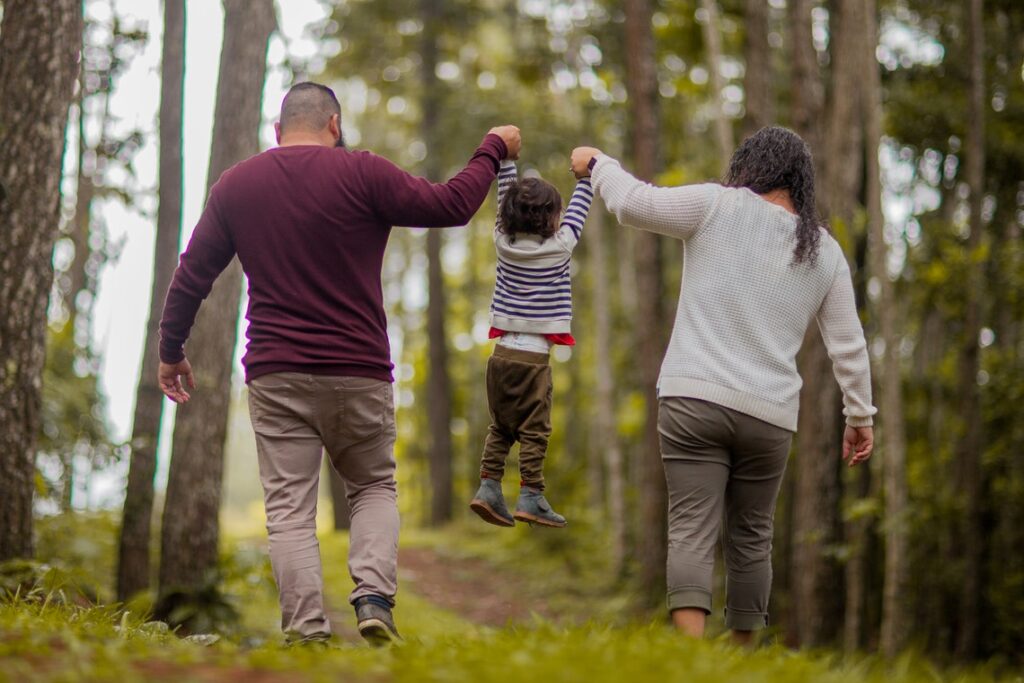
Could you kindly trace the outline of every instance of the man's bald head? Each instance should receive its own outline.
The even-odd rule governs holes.
[[[285,96],[282,104],[279,122],[279,129],[281,134],[303,131],[317,134],[327,128],[332,117],[336,115],[340,116],[340,105],[332,89],[314,82],[303,82],[293,86]]]

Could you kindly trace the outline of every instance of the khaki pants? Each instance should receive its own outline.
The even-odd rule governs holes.
[[[315,525],[319,477],[324,449],[345,483],[351,517],[349,572],[356,586],[349,600],[374,593],[392,601],[397,590],[397,554],[399,527],[393,448],[396,436],[391,383],[360,377],[332,377],[293,373],[278,373],[261,376],[249,382],[249,407],[256,438],[260,476],[264,492],[271,561],[280,596],[283,630],[290,640],[329,636],[330,626],[323,603],[323,577]]]
[[[792,441],[792,432],[716,404],[690,398],[666,397],[659,401],[659,433],[669,495],[669,515],[667,576],[669,609],[698,608],[710,613],[714,550],[721,529],[727,574],[726,626],[738,630],[755,630],[765,627],[772,577],[771,554],[775,504]]]
[[[486,438],[481,465],[481,475],[498,480],[502,479],[506,458],[516,440],[520,443],[519,459],[522,484],[544,490],[543,464],[551,432],[552,374],[547,354],[508,348],[498,344],[488,362],[486,382],[489,410],[492,421]]]

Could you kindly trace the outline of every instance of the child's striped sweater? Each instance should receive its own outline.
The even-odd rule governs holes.
[[[570,256],[578,242],[593,198],[593,193],[589,177],[579,180],[561,220],[559,231],[547,239],[531,234],[508,235],[495,228],[494,237],[497,254],[497,277],[490,310],[491,327],[508,332],[522,332],[545,335],[570,334],[572,307],[570,272]],[[499,208],[508,188],[517,178],[515,161],[502,161],[498,176],[498,204]]]

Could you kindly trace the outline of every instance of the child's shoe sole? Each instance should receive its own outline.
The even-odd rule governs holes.
[[[554,528],[563,528],[566,526],[566,522],[558,523],[527,513],[518,511],[514,513],[514,519],[521,522]]]
[[[505,518],[499,515],[484,501],[475,498],[470,504],[470,508],[484,521],[497,526],[506,527],[515,527],[515,522],[511,519]]]

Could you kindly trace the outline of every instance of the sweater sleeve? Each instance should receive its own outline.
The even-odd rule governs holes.
[[[675,187],[659,187],[639,180],[623,169],[617,160],[602,154],[598,159],[592,171],[593,186],[604,200],[609,210],[614,213],[622,224],[680,239],[688,239],[694,236],[701,228],[722,191],[723,187],[713,184],[690,185]]]
[[[176,270],[166,296],[160,327],[159,355],[162,362],[177,363],[185,358],[184,346],[201,304],[209,294],[216,279],[228,265],[235,254],[235,246],[218,210],[218,192],[216,184],[211,191],[209,199]]]
[[[580,237],[593,200],[593,188],[589,178],[580,178],[577,183],[560,223],[560,230],[571,247],[575,246]]]
[[[872,425],[877,410],[872,404],[870,365],[865,338],[857,312],[849,267],[844,257],[840,256],[832,285],[817,314],[817,321],[829,356],[833,363],[833,371],[842,392],[846,424],[856,427]]]
[[[372,202],[383,222],[393,226],[416,227],[444,227],[465,225],[481,206],[497,173],[500,161],[508,153],[504,141],[497,135],[489,134],[483,140],[465,167],[457,174],[445,183],[434,183],[406,172],[382,157],[374,156],[369,183]]]

